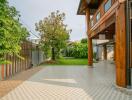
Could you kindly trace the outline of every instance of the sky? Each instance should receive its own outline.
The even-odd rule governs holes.
[[[64,22],[64,23],[68,25],[68,28],[72,29],[72,33],[70,35],[70,40],[73,41],[79,40],[86,37],[86,33],[85,18],[84,16],[76,15],[77,11],[80,0],[8,0],[10,6],[15,6],[16,9],[20,12],[21,18],[20,17],[21,22],[28,30],[37,35],[38,35],[39,32],[35,31],[35,23],[38,22],[46,17],[52,12],[58,10],[60,10],[60,12],[65,12],[66,14],[66,18]],[[29,38],[37,38],[37,37],[31,34],[31,37]]]

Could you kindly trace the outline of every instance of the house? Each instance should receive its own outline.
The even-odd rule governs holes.
[[[92,41],[95,40],[109,40],[109,42],[103,43],[99,45],[103,45],[104,51],[104,57],[106,60],[107,54],[107,45],[111,44],[113,47],[115,63],[116,75],[116,85],[120,87],[127,88],[131,88],[132,86],[132,42],[132,0],[80,0],[79,8],[78,9],[77,14],[86,16],[87,29],[88,41],[88,62],[89,66],[92,66],[93,64],[93,46]]]

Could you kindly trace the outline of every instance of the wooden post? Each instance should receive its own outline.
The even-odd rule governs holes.
[[[5,78],[5,65],[3,64],[1,65],[2,69],[1,67],[1,72],[2,80],[6,79]]]
[[[88,7],[86,10],[86,18],[87,28],[88,42],[88,65],[91,66],[93,65],[93,49],[92,40],[89,36],[90,32],[90,23],[89,25],[90,19],[90,9]]]
[[[107,60],[107,46],[105,44],[103,47],[103,52],[104,60]]]
[[[93,66],[93,52],[92,39],[88,38],[88,64],[89,66]]]
[[[117,8],[116,13],[116,84],[121,87],[126,87],[126,28],[125,13],[125,4],[119,4],[121,5]]]

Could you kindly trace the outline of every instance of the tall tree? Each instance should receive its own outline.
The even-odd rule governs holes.
[[[65,23],[64,25],[65,13],[61,13],[58,11],[55,12],[53,12],[47,17],[42,20],[38,21],[40,22],[35,24],[36,28],[36,30],[40,32],[41,40],[41,46],[43,46],[43,48],[47,48],[45,50],[46,53],[49,49],[51,49],[52,55],[52,60],[56,60],[54,59],[59,55],[60,49],[66,46],[66,42],[69,38],[69,33],[72,31],[67,29],[67,25]]]
[[[19,12],[14,8],[16,7],[10,7],[7,1],[8,0],[0,0],[0,63],[4,62],[5,60],[4,55],[5,57],[5,54],[13,55],[11,54],[15,53],[13,54],[18,55],[20,50],[21,50],[20,43],[23,39],[27,39],[26,38],[29,34],[26,28],[25,29],[19,21],[19,16],[20,18]]]

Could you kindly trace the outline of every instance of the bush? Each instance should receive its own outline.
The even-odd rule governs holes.
[[[82,58],[87,58],[88,52],[88,48],[86,42],[85,44],[83,43],[75,43],[71,45],[66,48],[63,52],[64,55],[68,57]]]

